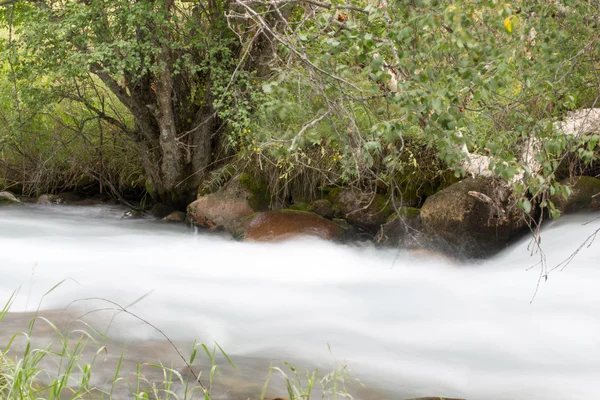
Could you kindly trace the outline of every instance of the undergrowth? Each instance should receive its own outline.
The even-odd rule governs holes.
[[[148,360],[137,364],[131,380],[131,371],[125,371],[124,362],[126,355],[125,350],[121,353],[111,380],[99,384],[94,377],[94,369],[107,360],[108,348],[100,342],[108,340],[104,334],[85,322],[78,320],[85,328],[81,329],[61,328],[39,313],[39,307],[26,330],[14,333],[9,341],[0,347],[0,398],[4,400],[105,399],[121,398],[136,399],[185,400],[218,398],[220,394],[215,392],[214,385],[220,374],[219,360],[224,359],[227,364],[237,369],[233,361],[216,342],[211,349],[206,345],[195,342],[188,357],[184,357],[178,348],[160,329],[113,302],[103,299],[95,299],[106,301],[116,313],[125,313],[147,324],[164,336],[179,356],[185,369]],[[352,398],[346,387],[347,383],[356,381],[350,377],[347,367],[341,364],[331,372],[324,374],[317,370],[304,373],[287,363],[285,369],[271,365],[266,373],[267,377],[261,393],[253,398],[267,399],[268,387],[276,377],[282,380],[289,400],[296,400]],[[46,323],[53,330],[53,341],[43,346],[35,345],[35,326]],[[16,297],[18,292],[14,291],[0,312],[0,328]],[[146,372],[159,372],[161,379],[154,379]],[[201,358],[205,369],[197,372]],[[59,284],[45,294],[53,292]]]

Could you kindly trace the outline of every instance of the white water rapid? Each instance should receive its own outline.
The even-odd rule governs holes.
[[[437,259],[418,258],[403,252],[307,240],[275,244],[241,243],[208,234],[193,234],[188,228],[144,220],[120,220],[123,209],[104,207],[0,207],[0,308],[14,290],[21,289],[11,311],[34,311],[44,293],[63,279],[69,279],[43,300],[42,309],[62,309],[75,299],[101,297],[126,305],[149,293],[130,310],[153,323],[175,340],[217,341],[232,357],[253,354],[275,359],[285,358],[327,363],[333,357],[348,361],[352,372],[368,384],[394,394],[390,399],[430,395],[495,400],[535,399],[554,400],[600,398],[600,242],[583,249],[566,269],[553,271],[541,285],[532,304],[540,270],[531,267],[540,257],[529,257],[526,241],[479,265],[457,265]],[[594,215],[568,217],[546,226],[542,243],[549,269],[568,257],[600,224],[600,219],[584,226]],[[160,338],[154,330],[130,319],[120,317],[110,332],[114,335],[136,341]],[[85,303],[89,307],[107,307],[100,302]]]

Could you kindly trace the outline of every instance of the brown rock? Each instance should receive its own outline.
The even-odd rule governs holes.
[[[232,179],[229,183],[220,190],[214,193],[202,196],[188,206],[187,213],[189,221],[193,224],[197,226],[213,229],[218,228],[223,228],[232,233],[240,224],[245,219],[260,209],[263,203],[256,201],[257,194],[243,184],[244,180],[244,174]]]
[[[342,230],[338,225],[313,213],[300,211],[286,210],[272,211],[259,213],[245,221],[242,228],[244,232],[243,236],[245,241],[278,241],[300,236],[314,236],[329,240],[340,237]]]
[[[186,214],[182,212],[178,211],[174,211],[162,219],[162,221],[167,222],[176,223],[180,223],[185,222],[186,218]]]

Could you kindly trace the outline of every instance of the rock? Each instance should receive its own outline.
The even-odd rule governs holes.
[[[180,223],[185,222],[186,218],[186,214],[182,212],[178,211],[174,211],[162,219],[162,221],[167,222],[176,223]]]
[[[335,214],[333,206],[329,200],[325,199],[319,199],[321,200],[316,200],[312,202],[308,205],[308,211],[316,213],[316,214],[328,219],[332,219]]]
[[[582,176],[574,179],[573,183],[567,180],[561,184],[569,186],[572,192],[566,200],[562,195],[555,195],[551,197],[551,200],[557,209],[562,213],[567,214],[579,212],[600,210],[600,180],[596,178],[587,176]]]
[[[165,205],[161,203],[156,203],[158,204],[154,204],[150,212],[151,215],[157,219],[162,219],[166,217],[174,211],[172,207]]]
[[[444,254],[439,252],[432,249],[420,248],[408,248],[408,253],[412,258],[425,261],[438,261],[443,262],[447,264],[454,264],[456,260],[453,259]]]
[[[188,206],[187,211],[188,220],[194,225],[211,229],[222,228],[230,232],[234,232],[239,225],[248,217],[258,211],[262,211],[268,209],[268,202],[264,193],[259,192],[266,189],[246,174],[242,174],[232,179],[232,180],[217,192],[202,196]]]
[[[333,206],[333,210],[338,213],[351,224],[364,229],[374,234],[378,232],[380,228],[386,221],[391,212],[391,207],[385,196],[378,194],[367,193],[349,189],[341,189],[337,188],[332,190],[329,195],[329,200]]]
[[[76,203],[82,201],[83,199],[82,197],[73,192],[63,192],[65,193],[53,194],[45,194],[40,196],[37,201],[37,204],[46,205],[52,205],[63,204],[63,205]]]
[[[315,214],[310,212],[287,210],[280,210],[278,211],[270,211],[258,213],[245,221],[242,226],[243,236],[244,240],[249,241],[278,241],[300,236],[315,236],[323,239],[330,240],[341,237],[342,230],[337,224]]]
[[[485,258],[505,248],[510,241],[525,230],[526,226],[520,212],[506,210],[506,204],[510,194],[506,188],[497,184],[493,179],[480,177],[465,179],[443,190],[428,198],[421,209],[420,214],[424,230],[434,239],[435,247],[454,256],[469,258]]]
[[[417,245],[415,243],[422,235],[422,227],[419,209],[411,207],[400,207],[393,214],[389,216],[386,222],[382,227],[380,232],[377,238],[377,242],[387,245],[407,247],[411,248]]]
[[[13,193],[6,191],[1,191],[0,194],[0,205],[17,204],[22,204],[22,202],[18,199],[16,197]]]
[[[143,217],[143,213],[141,211],[132,209],[127,211],[123,214],[122,219],[139,219]]]
[[[37,201],[37,204],[44,205],[49,205],[62,204],[64,203],[62,199],[59,196],[51,194],[44,194],[39,197]]]

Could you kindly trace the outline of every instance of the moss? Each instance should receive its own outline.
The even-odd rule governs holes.
[[[330,190],[328,195],[328,199],[334,206],[338,202],[339,196],[342,191],[342,189],[340,188],[334,188]]]
[[[290,210],[301,211],[310,211],[309,207],[310,208],[308,203],[294,203],[296,204],[292,204],[289,208]]]
[[[417,218],[420,214],[420,209],[413,207],[400,207],[399,209],[398,207],[398,212],[393,212],[388,218],[386,222],[387,223],[393,222],[395,220],[400,216],[403,218],[408,219],[412,219]]]
[[[387,197],[383,195],[377,194],[376,194],[372,204],[376,207],[375,208],[374,211],[379,213],[388,214],[390,213],[392,208],[391,203]]]
[[[596,208],[594,202],[594,196],[600,193],[600,180],[593,177],[585,176],[580,176],[572,188],[573,192],[567,201],[566,208],[568,212],[583,211],[587,210],[591,208]]]
[[[263,210],[267,210],[269,206],[270,200],[267,194],[268,193],[267,186],[264,181],[258,178],[254,178],[254,177],[247,173],[242,173],[239,178],[240,185],[251,193],[250,197],[247,199],[250,207],[254,210],[258,211]]]

